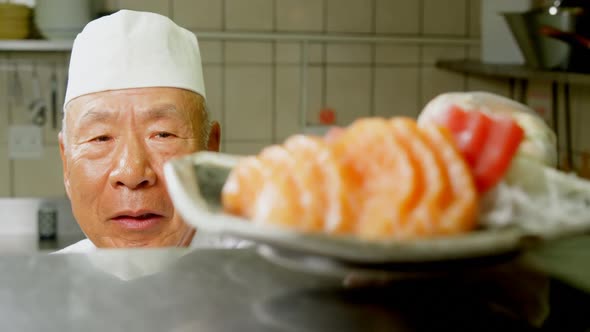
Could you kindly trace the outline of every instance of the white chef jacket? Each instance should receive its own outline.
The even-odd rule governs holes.
[[[205,248],[209,247],[216,248],[243,248],[251,245],[251,243],[247,241],[242,241],[224,237],[212,235],[200,236],[195,235],[190,246],[192,248]],[[97,250],[97,247],[88,239],[84,239],[67,247],[55,252],[56,254],[77,253],[89,253]]]

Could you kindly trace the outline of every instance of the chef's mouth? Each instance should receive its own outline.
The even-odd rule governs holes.
[[[121,214],[111,218],[111,221],[124,228],[132,230],[146,230],[156,226],[164,220],[164,216],[154,213],[133,213],[131,214]]]
[[[144,213],[146,214],[134,215],[119,215],[113,218],[114,219],[135,219],[139,221],[144,220],[146,220],[152,218],[156,218],[161,217],[163,216],[153,213]]]

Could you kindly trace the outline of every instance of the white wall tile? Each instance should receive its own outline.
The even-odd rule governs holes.
[[[272,44],[268,42],[226,42],[225,53],[225,61],[229,64],[271,64],[273,55],[272,50]]]
[[[441,70],[431,67],[426,67],[421,69],[421,103],[420,108],[424,107],[429,101],[440,94],[455,91],[464,91],[464,76],[450,72]]]
[[[287,42],[277,42],[276,45],[276,62],[279,64],[299,64],[301,60],[301,47],[299,43]]]
[[[371,67],[327,67],[327,89],[326,94],[327,106],[332,108],[336,111],[337,123],[340,125],[348,125],[357,118],[371,115]]]
[[[230,154],[245,155],[255,155],[261,152],[264,147],[271,145],[271,141],[231,141],[226,143],[225,152]]]
[[[311,125],[320,123],[319,114],[325,105],[324,101],[326,97],[327,89],[326,85],[327,85],[325,76],[326,74],[326,68],[322,66],[312,66],[308,68],[307,87],[307,103],[308,105],[306,117],[306,124]]]
[[[375,115],[383,117],[402,116],[417,117],[419,110],[419,75],[420,71],[418,67],[399,67],[395,68],[387,67],[377,67],[375,74]]]
[[[170,5],[169,1],[155,0],[119,0],[119,5],[120,9],[126,9],[142,11],[147,11],[161,14],[166,16],[170,16]]]
[[[293,42],[277,42],[276,45],[276,62],[280,64],[299,64],[301,60],[301,44]],[[308,46],[308,63],[319,63],[323,62],[324,56],[324,50],[325,46],[321,44],[317,43],[309,43]]]
[[[225,69],[225,120],[226,132],[225,136],[228,141],[237,140],[272,140],[272,96],[273,92],[272,79],[272,66],[253,66],[231,66]]]
[[[336,64],[341,63],[354,64],[370,64],[373,58],[372,45],[368,44],[349,44],[331,43],[326,46],[327,63]]]
[[[298,31],[319,32],[323,31],[324,3],[320,0],[276,0],[276,9],[277,13],[276,17],[277,21],[277,30],[282,31]]]
[[[397,34],[418,34],[420,31],[420,1],[394,0],[376,0],[376,33]]]
[[[424,12],[423,17],[423,33],[427,35],[453,35],[462,36],[466,35],[467,24],[466,20],[467,16],[466,0],[423,0],[423,8]]]
[[[276,68],[276,95],[274,108],[276,119],[275,126],[276,140],[280,142],[291,135],[302,132],[302,128],[300,116],[301,90],[301,74],[299,65],[278,65]],[[308,67],[307,82],[307,98],[305,114],[307,124],[319,124],[319,113],[323,106],[324,90],[324,83],[323,67],[313,66]]]
[[[277,139],[282,142],[287,137],[302,131],[300,111],[300,105],[301,89],[300,84],[301,80],[299,66],[280,65],[276,69],[276,103],[274,108],[276,113],[276,126],[275,130]]]
[[[375,60],[376,64],[419,64],[421,60],[420,57],[420,47],[418,46],[401,45],[385,44],[377,44],[375,51]]]
[[[422,63],[426,65],[433,65],[439,60],[464,60],[467,56],[467,51],[465,47],[461,46],[424,46],[422,54]]]
[[[468,16],[469,24],[469,36],[474,37],[481,37],[481,0],[467,0],[467,4],[469,7],[469,18]]]
[[[173,16],[173,20],[179,25],[189,29],[202,30],[210,30],[219,31],[223,29],[223,2],[219,0],[172,0]]]
[[[250,0],[246,1],[242,0],[225,0],[225,14],[226,28],[229,30],[265,31],[269,31],[273,29],[273,18],[274,14],[273,9],[273,0]]]
[[[11,77],[14,75],[10,72],[0,70],[0,134],[0,146],[1,146],[8,141],[7,133],[8,121],[8,117],[9,109],[12,98],[9,94],[10,89],[8,84],[12,84],[12,80],[8,81],[7,77]],[[0,66],[7,66],[9,61],[6,61],[2,58],[0,58]],[[1,154],[0,158],[2,158]]]
[[[63,183],[62,166],[59,150],[57,145],[53,145],[44,147],[43,156],[41,160],[13,160],[14,170],[14,175],[13,179],[14,183],[15,197],[52,197],[65,196],[65,191]]]
[[[220,123],[222,126],[222,135],[224,134],[224,130],[222,121],[223,119],[223,108],[222,110],[223,102],[223,75],[222,66],[218,65],[204,65],[203,69],[209,112],[209,118]]]
[[[7,147],[4,143],[0,143],[0,197],[6,197],[10,196],[10,179],[9,164],[10,162],[8,158],[8,151]]]
[[[477,61],[481,61],[482,56],[481,52],[481,47],[479,46],[472,46],[468,47],[468,59],[471,60]]]
[[[510,93],[510,89],[509,85],[508,80],[504,79],[491,78],[487,77],[475,76],[467,76],[467,91],[483,91],[492,93],[504,96],[509,97]]]
[[[223,63],[222,48],[222,41],[199,41],[199,47],[203,64],[219,64]],[[197,36],[198,38],[198,33]]]
[[[373,0],[327,0],[327,31],[332,32],[343,32],[368,33],[373,31]]]

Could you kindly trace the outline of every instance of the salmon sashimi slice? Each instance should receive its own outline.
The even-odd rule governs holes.
[[[255,207],[252,215],[247,216],[256,222],[264,224],[270,222],[276,224],[282,224],[300,229],[299,215],[303,212],[299,199],[303,191],[293,177],[293,174],[297,171],[296,164],[296,160],[283,146],[277,145],[263,149],[259,156],[260,161],[267,171],[263,173],[263,182],[258,184],[258,195],[256,196]]]
[[[338,233],[350,233],[351,229],[343,220],[348,220],[344,198],[345,190],[341,168],[329,146],[320,138],[297,135],[288,139],[282,146],[276,145],[265,149],[256,157],[249,157],[241,161],[230,174],[222,191],[222,202],[226,212],[243,216],[261,224],[271,224],[288,226],[303,231]]]
[[[299,231],[356,236],[365,240],[411,239],[463,233],[476,228],[478,196],[472,172],[448,130],[433,124],[420,126],[411,118],[364,118],[356,121],[346,128],[336,128],[323,138],[300,135],[291,136],[284,144],[267,147],[258,156],[245,158],[232,170],[222,191],[222,203],[226,212],[246,217],[258,223],[286,226]]]
[[[350,233],[350,227],[345,224],[344,220],[348,220],[344,202],[345,186],[340,166],[332,151],[323,139],[301,135],[295,135],[287,140],[284,144],[285,148],[296,161],[296,171],[292,174],[297,187],[302,191],[298,201],[302,208],[302,212],[299,216],[300,228],[307,231],[323,231],[329,233]]]
[[[265,167],[256,156],[250,156],[242,159],[237,164],[227,178],[222,190],[222,205],[225,211],[231,214],[243,216],[253,217],[260,186],[265,180],[263,174],[265,171]]]
[[[334,126],[336,127],[331,127],[326,133],[324,136],[325,141],[329,143],[334,141],[336,140],[344,133],[345,129],[340,127],[338,127]]]
[[[256,157],[247,157],[238,163],[227,179],[222,191],[222,203],[226,212],[246,217],[258,223],[265,223],[271,220],[293,227],[299,225],[298,216],[301,212],[301,206],[297,203],[301,190],[295,186],[295,182],[292,176],[295,170],[295,160],[283,146],[275,145],[266,148]]]
[[[422,189],[419,199],[414,203],[412,212],[408,216],[408,221],[399,230],[398,238],[408,238],[420,236],[426,237],[436,235],[438,231],[437,224],[441,215],[441,197],[450,192],[448,180],[444,175],[444,165],[439,162],[431,148],[427,144],[426,139],[415,121],[409,118],[399,117],[401,118],[393,118],[390,122],[394,133],[401,143],[408,148],[410,156],[414,162],[420,175],[420,181]]]
[[[434,125],[423,125],[419,127],[425,135],[432,151],[436,154],[438,159],[445,165],[444,169],[450,184],[450,191],[444,203],[443,210],[438,226],[440,235],[448,235],[462,233],[472,230],[477,226],[478,196],[477,190],[471,170],[456,146],[450,132],[446,128]]]
[[[393,236],[396,232],[395,223],[401,220],[405,220],[409,206],[417,193],[416,170],[405,150],[398,142],[393,134],[392,129],[384,119],[376,118],[356,120],[331,144],[343,168],[343,175],[350,191],[347,201],[352,212],[352,216],[356,221],[355,233],[363,238],[375,239]]]

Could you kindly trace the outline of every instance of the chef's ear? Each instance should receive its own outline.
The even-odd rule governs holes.
[[[221,131],[219,123],[216,121],[211,122],[211,127],[209,133],[207,150],[210,151],[219,152],[220,148],[220,143]]]
[[[65,189],[67,195],[69,199],[70,197],[70,185],[68,173],[68,166],[66,158],[65,148],[64,141],[64,136],[62,131],[60,131],[58,135],[59,146],[60,154],[62,161],[63,176]]]

